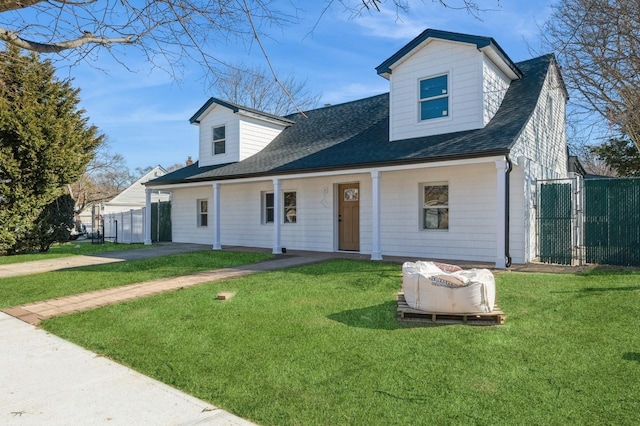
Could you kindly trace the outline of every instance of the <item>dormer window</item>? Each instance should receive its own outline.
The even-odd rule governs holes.
[[[212,129],[213,138],[212,145],[212,151],[213,155],[225,154],[226,150],[226,141],[225,143],[226,133],[225,126],[219,126]]]
[[[420,120],[423,121],[449,116],[448,76],[449,75],[445,74],[434,77],[423,79],[419,81]]]

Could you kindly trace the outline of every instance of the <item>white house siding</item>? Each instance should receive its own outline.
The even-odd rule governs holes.
[[[396,140],[482,128],[483,124],[483,98],[482,89],[483,54],[477,50],[475,46],[460,43],[439,41],[432,41],[424,48],[418,51],[393,69],[390,80],[391,105],[390,140]],[[436,76],[445,73],[449,74],[449,117],[419,122],[418,88],[420,79]]]
[[[207,114],[203,117],[199,124],[199,145],[200,149],[199,156],[199,167],[235,162],[239,160],[239,117],[230,109],[217,105]],[[213,155],[212,148],[212,128],[225,125],[225,138],[226,145],[224,154]]]
[[[526,262],[535,259],[537,250],[535,198],[536,194],[536,180],[543,179],[560,179],[568,177],[567,160],[565,118],[566,96],[562,88],[556,67],[552,66],[549,71],[534,112],[510,154],[511,159],[518,165],[514,168],[517,184],[512,184],[512,190],[518,188],[526,198],[523,203],[525,227],[528,231],[523,237],[523,251]]]
[[[510,177],[510,184],[509,199],[510,203],[509,240],[509,251],[507,254],[511,256],[512,263],[517,264],[522,264],[532,260],[528,251],[531,245],[530,236],[527,231],[533,224],[529,216],[534,206],[530,204],[532,195],[528,190],[525,184],[526,168],[519,164],[514,164]]]
[[[381,248],[383,256],[398,256],[491,262],[495,261],[496,249],[496,169],[494,161],[481,164],[381,172]],[[370,172],[350,175],[288,179],[281,179],[281,191],[295,191],[297,196],[297,223],[281,225],[281,246],[293,250],[305,250],[329,252],[336,250],[336,192],[338,184],[356,182],[360,183],[360,253],[370,254],[372,249],[372,216],[371,177]],[[221,245],[273,248],[273,224],[262,224],[262,194],[273,190],[272,180],[244,183],[221,182]],[[213,244],[213,225],[212,186],[174,190],[172,207],[173,241]],[[447,182],[449,186],[449,214],[450,226],[448,230],[421,230],[421,184]],[[512,255],[515,263],[522,263],[523,221],[516,219],[517,225],[512,227],[511,233],[514,244]],[[209,226],[201,229],[196,226],[196,199],[208,198],[210,207]],[[514,184],[511,193],[511,202],[522,205],[522,193],[520,184]],[[517,209],[512,209],[512,216],[517,213]]]
[[[552,66],[549,70],[534,112],[523,132],[511,151],[511,158],[516,159],[524,157],[530,160],[534,179],[553,179],[567,177],[567,162],[565,116],[566,99],[565,94],[561,87],[556,67]]]
[[[500,106],[509,87],[511,81],[489,58],[485,57],[483,61],[483,125],[485,125],[493,118]]]
[[[239,122],[240,134],[240,161],[249,157],[260,151],[281,133],[284,127],[271,123],[246,117],[242,117]]]
[[[172,202],[171,216],[172,222],[172,241],[176,242],[209,244],[213,244],[214,229],[213,226],[213,209],[212,198],[213,190],[211,185],[207,185],[202,187],[177,189],[172,190],[173,197]],[[208,199],[209,203],[209,215],[207,227],[197,227],[197,200]]]
[[[382,254],[388,255],[475,261],[495,261],[496,249],[496,164],[491,162],[483,164],[464,166],[431,168],[418,170],[382,173],[381,184]],[[421,210],[420,199],[421,183],[447,182],[449,186],[449,230],[421,230]]]

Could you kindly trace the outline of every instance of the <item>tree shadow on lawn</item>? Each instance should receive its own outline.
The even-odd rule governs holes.
[[[394,330],[420,327],[424,329],[424,324],[410,324],[397,322],[397,301],[389,301],[380,304],[362,308],[347,310],[331,314],[326,317],[331,320],[336,321],[351,327],[384,330]]]

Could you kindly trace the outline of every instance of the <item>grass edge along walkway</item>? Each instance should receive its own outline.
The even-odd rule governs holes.
[[[112,304],[171,291],[220,280],[239,277],[259,272],[277,269],[281,269],[323,261],[326,257],[310,255],[306,256],[285,256],[260,262],[254,264],[235,267],[210,270],[192,274],[155,280],[89,292],[6,308],[0,311],[33,325],[38,325],[42,320],[55,317],[84,311]]]

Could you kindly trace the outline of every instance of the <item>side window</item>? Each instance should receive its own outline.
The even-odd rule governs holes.
[[[449,186],[445,183],[439,184],[422,184],[422,229],[449,229],[449,213],[448,198]]]
[[[201,200],[197,200],[197,221],[198,227],[204,227],[208,226],[208,200],[204,199],[199,199]]]
[[[215,155],[224,154],[226,151],[226,130],[225,126],[220,126],[212,128],[212,154]]]
[[[449,116],[448,78],[447,74],[425,79],[419,81],[419,91],[420,119],[422,121]]]

